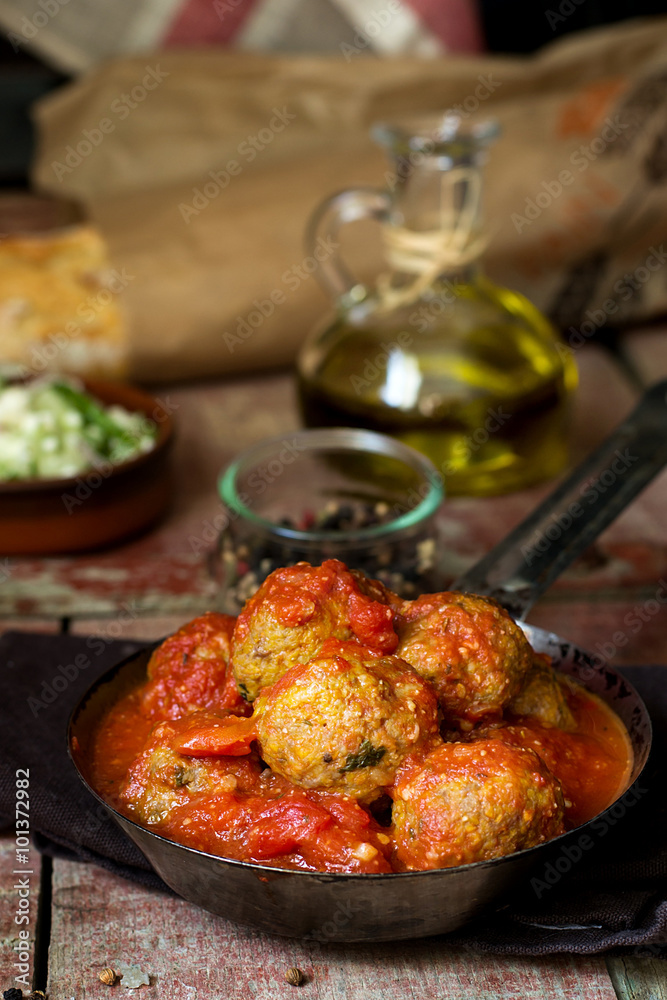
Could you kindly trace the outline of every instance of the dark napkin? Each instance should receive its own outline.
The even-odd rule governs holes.
[[[654,749],[636,792],[628,792],[613,824],[598,822],[590,832],[592,845],[580,848],[575,834],[567,855],[561,846],[512,892],[511,902],[443,939],[458,946],[484,952],[531,955],[568,952],[584,954],[627,947],[659,954],[667,943],[667,798],[663,792],[667,767],[667,667],[633,667],[622,670],[647,703],[655,727]],[[32,833],[38,847],[47,854],[92,862],[144,885],[169,891],[143,857],[81,783],[67,755],[65,734],[70,711],[95,678],[140,647],[139,643],[67,636],[50,636],[13,632],[0,637],[0,667],[4,681],[0,718],[0,822],[10,826],[14,816],[16,770],[29,768]]]

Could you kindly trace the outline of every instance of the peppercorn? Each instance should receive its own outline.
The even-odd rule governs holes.
[[[285,978],[288,983],[293,986],[301,986],[305,981],[305,976],[297,967],[293,967],[288,969],[285,974]]]
[[[19,988],[11,988],[3,992],[3,1000],[23,1000],[23,991]]]
[[[370,576],[376,578],[404,598],[409,599],[422,592],[431,592],[435,587],[431,577],[436,568],[436,541],[429,537],[416,542],[412,537],[373,543],[359,548],[350,564]],[[268,575],[276,568],[294,563],[295,551],[291,549],[289,541],[252,539],[237,546],[233,535],[222,532],[221,553],[224,575],[229,582],[227,586],[229,606],[239,610]],[[285,516],[276,521],[279,526],[295,530],[335,533],[376,527],[389,524],[396,518],[396,512],[384,501],[373,502],[355,501],[344,503],[332,499],[318,512],[304,511],[301,516]]]
[[[99,977],[100,981],[107,985],[112,986],[114,985],[118,977],[116,972],[110,967],[106,967],[99,973]]]

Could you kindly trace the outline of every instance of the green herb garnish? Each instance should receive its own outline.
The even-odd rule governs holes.
[[[341,773],[376,765],[383,757],[386,752],[385,746],[374,747],[368,739],[364,739],[356,753],[347,754],[345,765],[340,770]]]
[[[60,382],[54,382],[52,386],[54,392],[58,395],[68,404],[80,413],[88,428],[100,434],[99,451],[105,457],[111,457],[115,440],[130,449],[136,448],[136,438],[129,431],[122,427],[94,400],[88,395],[78,391],[66,383]]]
[[[189,777],[186,768],[180,765],[176,765],[174,769],[174,781],[175,787],[179,788],[188,784]]]

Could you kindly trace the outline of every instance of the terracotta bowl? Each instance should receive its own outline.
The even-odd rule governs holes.
[[[171,493],[168,455],[173,439],[173,422],[152,396],[127,384],[91,380],[85,382],[86,389],[103,403],[120,405],[131,411],[142,412],[157,422],[158,432],[154,449],[124,463],[82,473],[77,477],[53,480],[23,480],[0,483],[0,555],[58,554],[85,551],[116,543],[137,534],[151,525],[165,512]]]

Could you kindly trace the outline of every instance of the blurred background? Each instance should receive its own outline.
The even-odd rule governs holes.
[[[100,0],[1,0],[0,15],[3,37],[0,47],[0,184],[25,185],[36,140],[29,110],[33,101],[109,58],[129,53],[181,46],[209,46],[288,53],[339,53],[342,44],[354,45],[374,11],[384,11],[389,5],[371,0],[117,0],[112,5]],[[529,54],[565,35],[631,18],[666,13],[665,4],[657,0],[502,0],[394,0],[391,28],[366,37],[365,56],[409,54],[431,57],[448,53],[482,53]]]

